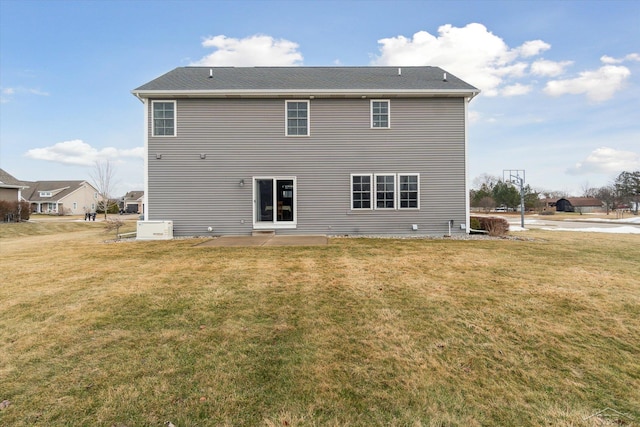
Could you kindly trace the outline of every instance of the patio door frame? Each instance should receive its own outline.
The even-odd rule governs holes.
[[[252,179],[253,211],[252,213],[254,229],[293,229],[297,228],[297,180],[296,176],[254,176]],[[278,188],[279,188],[278,181],[293,181],[292,197],[293,205],[291,210],[292,220],[278,220],[277,210]],[[258,205],[260,198],[259,192],[261,187],[257,183],[261,180],[272,180],[272,204],[271,208],[273,213],[272,221],[260,221],[257,214],[261,212],[261,207]]]

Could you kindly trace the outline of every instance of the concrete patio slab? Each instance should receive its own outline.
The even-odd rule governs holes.
[[[328,240],[327,236],[319,235],[291,236],[287,235],[256,235],[252,236],[222,236],[202,243],[196,246],[221,247],[241,247],[264,246],[309,246],[328,245]]]

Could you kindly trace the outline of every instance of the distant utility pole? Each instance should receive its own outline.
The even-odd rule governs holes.
[[[521,220],[521,227],[524,228],[524,209],[525,211],[524,202],[524,192],[525,174],[525,170],[503,170],[503,181],[512,183],[518,185],[520,190],[521,204],[520,202]]]

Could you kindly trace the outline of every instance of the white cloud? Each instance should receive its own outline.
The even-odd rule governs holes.
[[[499,37],[488,31],[484,25],[472,22],[461,29],[448,24],[438,28],[438,37],[424,31],[416,32],[412,38],[399,36],[378,40],[380,54],[372,62],[377,65],[435,65],[441,67],[482,90],[485,95],[494,96],[499,94],[501,86],[507,84],[509,79],[524,76],[529,63],[519,61],[520,58],[529,58],[549,49],[550,45],[540,40],[527,41],[518,47],[511,48]]]
[[[573,64],[573,61],[552,61],[543,59],[539,59],[531,64],[531,73],[534,75],[549,77],[555,77],[560,75],[565,72],[565,68]]]
[[[481,117],[481,113],[475,110],[469,110],[468,115],[468,119],[470,123],[475,123],[480,121]]]
[[[206,38],[202,43],[203,47],[216,49],[214,52],[191,64],[202,66],[284,66],[301,65],[304,57],[298,50],[298,44],[284,39],[278,39],[265,35],[255,35],[241,39],[227,37],[223,35]]]
[[[541,40],[535,40],[531,41],[527,41],[517,49],[521,56],[525,58],[538,55],[542,52],[547,50],[551,48],[551,45]]]
[[[595,150],[588,155],[585,160],[576,164],[575,167],[568,169],[566,172],[572,175],[579,175],[595,173],[612,174],[624,171],[636,170],[640,169],[640,153],[628,151],[618,150],[608,147],[602,147]]]
[[[105,160],[119,161],[123,158],[143,158],[144,154],[144,147],[138,147],[131,149],[119,149],[112,147],[107,147],[99,150],[80,140],[74,140],[57,143],[52,146],[41,148],[31,149],[26,152],[24,156],[34,159],[69,165],[92,166],[96,161]]]
[[[13,96],[25,94],[31,95],[44,96],[49,96],[49,93],[46,92],[39,89],[32,88],[18,87],[2,87],[0,90],[0,102],[5,103],[10,102],[13,98]]]
[[[507,97],[514,96],[524,95],[530,92],[533,88],[529,85],[525,85],[518,83],[512,85],[504,87],[501,92],[502,95]]]
[[[552,96],[558,96],[566,94],[585,94],[589,100],[596,102],[601,102],[612,98],[614,94],[622,88],[625,81],[631,74],[628,68],[621,66],[605,65],[594,71],[585,71],[580,73],[579,77],[571,79],[555,80],[547,82],[544,92]]]
[[[609,64],[618,64],[629,61],[640,61],[640,54],[636,53],[631,53],[622,58],[614,58],[607,55],[603,55],[600,59],[602,63]]]

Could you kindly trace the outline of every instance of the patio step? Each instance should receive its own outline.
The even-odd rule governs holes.
[[[253,230],[252,232],[252,236],[271,236],[275,235],[275,230]]]

